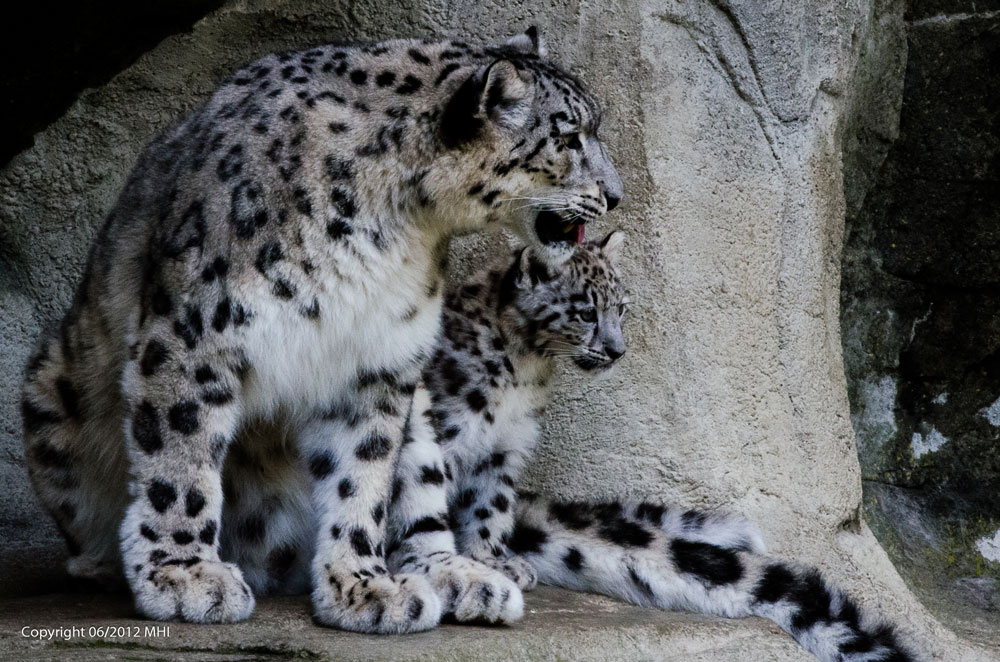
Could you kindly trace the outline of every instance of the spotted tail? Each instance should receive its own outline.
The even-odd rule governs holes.
[[[918,659],[900,644],[892,628],[862,614],[857,605],[839,590],[828,585],[817,571],[765,556],[758,530],[742,519],[723,515],[674,510],[648,503],[622,503],[595,504],[556,502],[525,493],[518,502],[516,527],[510,539],[510,550],[524,556],[537,570],[540,583],[608,595],[636,604],[735,618],[756,615],[770,619],[787,631],[807,650],[824,662],[914,662]]]

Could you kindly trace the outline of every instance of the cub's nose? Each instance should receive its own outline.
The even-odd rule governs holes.
[[[618,206],[622,198],[612,193],[605,193],[606,207],[608,211],[612,210]]]
[[[606,346],[605,349],[606,354],[610,357],[611,360],[616,360],[622,357],[625,353],[625,349],[612,346]]]

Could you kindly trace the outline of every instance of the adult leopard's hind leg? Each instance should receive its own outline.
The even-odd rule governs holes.
[[[254,421],[242,427],[240,434],[229,448],[223,470],[224,505],[220,540],[221,558],[236,563],[256,595],[273,594],[304,594],[310,591],[310,568],[316,528],[315,513],[311,501],[311,480],[299,461],[294,442],[282,420]]]
[[[458,621],[509,623],[523,616],[523,598],[516,584],[499,571],[457,553],[453,534],[448,523],[447,492],[453,479],[452,470],[435,440],[429,394],[422,384],[418,384],[408,413],[400,457],[396,469],[388,514],[388,560],[391,571],[424,574],[440,598],[444,614],[453,614]]]
[[[213,324],[212,330],[203,331],[198,303],[190,302],[148,319],[140,333],[134,358],[126,365],[122,384],[128,408],[125,425],[131,472],[130,493],[133,498],[120,529],[124,570],[140,612],[153,619],[181,618],[193,622],[232,622],[248,618],[254,606],[254,597],[235,564],[221,562],[217,551],[222,501],[220,474],[227,444],[232,440],[238,421],[241,374],[246,369],[240,349],[227,341],[225,324]]]
[[[126,484],[126,462],[121,427],[122,406],[113,369],[93,369],[93,363],[114,360],[101,355],[99,344],[92,337],[88,343],[80,343],[80,334],[86,332],[86,313],[83,320],[72,310],[57,334],[46,339],[28,363],[21,400],[26,458],[29,476],[42,504],[53,517],[66,542],[69,553],[67,572],[90,587],[109,589],[123,587],[117,531],[127,499]]]

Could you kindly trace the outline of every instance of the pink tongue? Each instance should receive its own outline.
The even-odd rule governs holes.
[[[585,227],[582,223],[576,226],[576,232],[575,243],[579,244],[583,242],[585,234]]]

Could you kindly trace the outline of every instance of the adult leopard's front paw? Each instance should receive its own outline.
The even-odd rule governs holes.
[[[424,577],[411,574],[381,575],[359,580],[351,576],[349,585],[329,573],[316,587],[313,594],[316,621],[325,625],[355,632],[392,634],[423,631],[431,629],[439,623],[441,615],[441,602],[436,593]]]
[[[195,623],[231,623],[247,619],[254,609],[255,601],[253,594],[243,579],[241,571],[234,564],[217,561],[200,560],[189,564],[185,561],[173,564],[168,561],[131,578],[136,607],[144,615],[155,620],[167,620],[176,618]]]
[[[523,591],[531,591],[537,584],[537,571],[527,560],[517,555],[504,558],[487,557],[475,559],[487,566],[502,573],[513,581]]]
[[[483,622],[497,624],[507,624],[519,620],[523,615],[523,597],[518,586],[501,572],[469,558],[449,553],[436,553],[427,558],[414,561],[403,567],[407,570],[425,574],[443,604],[442,612],[453,614],[459,622]]]

